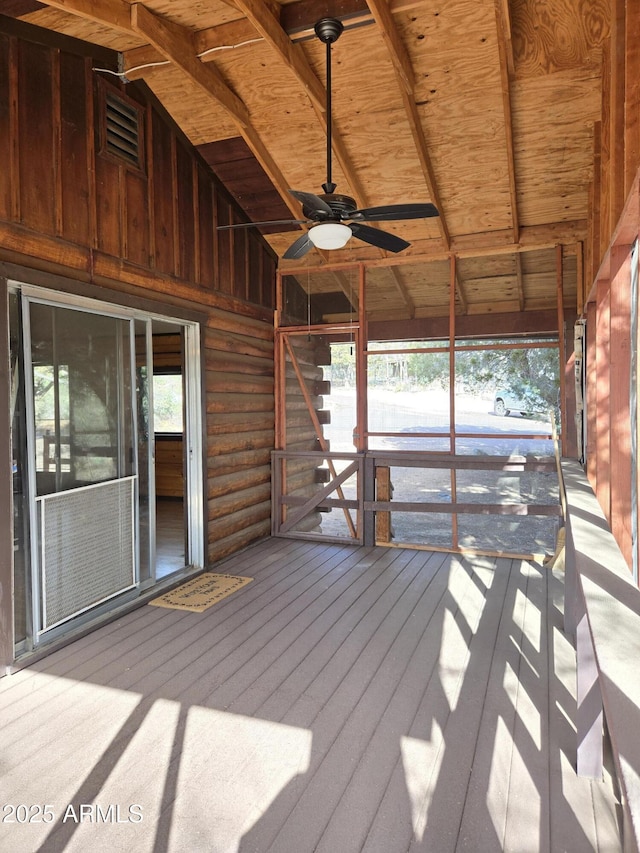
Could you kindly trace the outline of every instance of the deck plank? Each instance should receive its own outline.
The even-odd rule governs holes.
[[[52,804],[57,818],[53,825],[4,825],[0,849],[63,851],[126,851],[187,853],[369,853],[593,850],[614,853],[620,849],[615,801],[610,786],[575,776],[575,654],[561,631],[562,575],[527,562],[395,549],[271,539],[223,561],[216,570],[253,577],[254,581],[201,615],[146,606],[124,616],[0,682],[0,718],[6,745],[0,760],[0,800]],[[122,823],[61,821],[68,804],[119,805]],[[130,804],[140,804],[145,818],[140,823],[126,822]]]

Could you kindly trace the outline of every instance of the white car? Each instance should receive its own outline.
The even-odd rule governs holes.
[[[500,390],[494,394],[494,413],[499,416],[507,416],[512,412],[518,412],[522,415],[531,414],[537,407],[529,400],[520,399],[510,391]]]

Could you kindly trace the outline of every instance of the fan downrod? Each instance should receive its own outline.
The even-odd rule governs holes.
[[[326,44],[331,44],[338,40],[344,29],[344,26],[340,20],[328,17],[319,20],[314,26],[314,30],[319,40]]]

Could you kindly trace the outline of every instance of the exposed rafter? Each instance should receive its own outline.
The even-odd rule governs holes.
[[[152,13],[143,4],[133,4],[131,8],[132,24],[135,31],[140,33],[177,67],[181,69],[198,87],[222,106],[237,125],[239,131],[279,192],[294,216],[298,215],[292,199],[287,190],[287,182],[252,124],[246,106],[232,91],[213,67],[204,65],[197,56],[192,34],[184,28],[169,22]]]
[[[390,8],[385,0],[368,0],[368,4],[384,39],[395,71],[404,106],[425,181],[431,200],[437,207],[440,215],[437,219],[445,249],[449,250],[450,238],[430,156],[414,97],[414,75],[409,57],[399,36]]]
[[[514,153],[511,103],[510,86],[510,81],[514,73],[513,54],[511,44],[511,29],[508,4],[507,0],[495,0],[497,32],[504,118],[505,138],[507,150],[508,177],[514,241],[518,242],[519,230],[519,219],[516,187]]]
[[[278,20],[267,5],[261,0],[235,0],[235,5],[242,11],[258,32],[275,51],[305,89],[314,106],[322,112],[326,111],[327,102],[325,89],[309,65],[300,45],[293,44],[291,40],[280,24]]]
[[[408,251],[399,255],[378,260],[370,259],[366,262],[368,267],[404,266],[446,260],[453,254],[458,258],[472,258],[487,257],[536,251],[544,249],[555,248],[559,243],[566,247],[567,254],[576,253],[576,248],[585,238],[587,227],[586,220],[536,226],[525,226],[521,228],[520,239],[517,245],[512,241],[510,231],[489,233],[467,237],[452,238],[450,253],[444,250],[440,240],[416,241]],[[295,261],[283,261],[281,265],[287,274],[293,274],[299,267]],[[312,265],[311,259],[305,259],[305,270]],[[337,266],[348,267],[349,263],[343,260]],[[327,269],[327,264],[323,261],[323,269]]]
[[[132,32],[131,17],[131,5],[123,0],[41,0],[47,5],[57,9],[97,23],[104,24],[119,31]]]
[[[401,271],[396,268],[392,267],[390,269],[391,278],[394,285],[399,292],[408,310],[409,316],[412,320],[415,316],[415,304],[409,293],[407,288],[403,280]]]
[[[147,39],[168,59],[179,68],[197,85],[225,109],[236,124],[241,128],[246,128],[250,123],[249,112],[240,98],[231,90],[213,65],[205,65],[198,59],[192,33],[183,27],[173,23],[155,14],[140,3],[136,3],[131,6],[131,20],[133,29]]]

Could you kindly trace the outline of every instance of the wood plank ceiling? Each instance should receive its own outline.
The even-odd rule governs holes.
[[[609,0],[448,0],[284,0],[267,3],[260,0],[147,0],[143,4],[122,0],[8,0],[2,13],[119,51],[127,80],[142,78],[242,204],[250,221],[301,218],[301,208],[288,188],[319,193],[326,178],[326,136],[325,47],[313,34],[313,23],[326,15],[340,17],[347,29],[333,47],[333,177],[339,192],[352,196],[361,207],[413,202],[434,202],[441,214],[436,218],[383,225],[412,244],[396,256],[352,238],[343,250],[322,253],[315,248],[299,261],[280,260],[282,271],[305,269],[306,281],[327,290],[319,271],[331,263],[366,263],[370,318],[444,317],[448,310],[449,257],[456,257],[456,310],[460,315],[556,309],[558,244],[563,246],[564,306],[576,309],[593,169],[593,127],[600,120],[603,47],[608,37]],[[262,230],[280,258],[301,231],[285,225]]]

